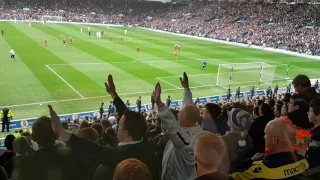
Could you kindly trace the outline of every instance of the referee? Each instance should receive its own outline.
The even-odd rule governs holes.
[[[4,30],[2,28],[2,36],[4,36]]]
[[[13,49],[11,48],[10,52],[9,53],[11,54],[11,58],[15,60],[16,60],[15,57],[15,53]]]
[[[2,131],[0,132],[4,132],[5,126],[7,126],[7,132],[9,132],[9,128],[10,120],[14,119],[13,118],[13,114],[11,110],[6,107],[4,107],[4,109],[0,111],[0,116],[2,123]]]

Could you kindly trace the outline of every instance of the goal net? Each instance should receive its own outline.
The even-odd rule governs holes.
[[[41,22],[52,21],[58,21],[63,22],[61,21],[66,21],[66,18],[61,16],[53,16],[43,15],[45,16],[41,16]]]
[[[284,80],[284,77],[282,77],[275,75],[276,68],[277,67],[263,62],[254,62],[250,63],[239,63],[223,64],[219,64],[219,67],[217,77],[216,85],[225,89],[232,88],[254,86],[267,86],[272,84],[274,80]]]

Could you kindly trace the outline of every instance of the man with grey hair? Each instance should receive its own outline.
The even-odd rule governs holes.
[[[162,122],[162,126],[170,140],[165,148],[162,163],[162,172],[161,179],[164,180],[174,179],[185,180],[194,180],[197,176],[194,158],[193,145],[194,136],[203,130],[201,128],[197,123],[200,118],[200,111],[197,106],[193,105],[191,92],[189,88],[189,83],[188,78],[186,73],[184,73],[184,77],[180,79],[182,85],[184,89],[184,100],[183,98],[184,107],[180,111],[178,115],[178,122],[174,115],[171,111],[161,100],[161,87],[158,82],[155,89],[155,98],[156,104],[158,108],[160,118]]]

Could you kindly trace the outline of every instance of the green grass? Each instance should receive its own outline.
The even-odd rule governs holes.
[[[182,98],[182,92],[180,88],[179,76],[185,71],[189,74],[190,83],[194,97],[214,95],[226,93],[226,89],[216,86],[217,73],[219,64],[238,63],[243,63],[264,62],[274,67],[267,69],[263,72],[275,72],[274,80],[269,82],[273,84],[278,83],[281,87],[286,86],[283,79],[286,75],[287,64],[291,65],[289,73],[290,79],[300,73],[316,78],[320,78],[319,62],[309,59],[248,48],[216,43],[154,32],[137,28],[128,28],[128,35],[124,37],[125,42],[120,42],[120,37],[124,35],[124,28],[119,27],[91,26],[93,36],[89,37],[86,31],[87,27],[83,25],[84,33],[80,34],[80,25],[62,24],[47,24],[33,23],[31,28],[27,23],[10,23],[0,22],[0,28],[5,29],[5,36],[0,38],[0,73],[1,77],[0,86],[0,107],[9,106],[12,110],[16,119],[48,115],[46,104],[51,103],[59,114],[73,113],[83,111],[98,110],[100,103],[112,100],[105,91],[104,84],[109,73],[113,75],[119,93],[124,100],[130,100],[133,105],[137,97],[141,95],[143,103],[150,103],[150,96],[156,82],[160,81],[163,91],[163,97],[170,95],[176,100]],[[234,70],[232,81],[232,93],[238,85],[242,87],[242,91],[247,90],[249,85],[258,85],[259,73],[259,67],[244,73],[240,70]],[[182,50],[177,61],[173,56],[174,46],[177,41],[181,44]],[[62,36],[67,38],[72,35],[74,41],[73,45],[64,47],[62,43]],[[9,51],[11,47],[16,51],[17,63],[10,60]],[[99,30],[103,30],[106,36],[102,39],[95,38],[95,32]],[[226,84],[229,78],[230,70],[225,68],[223,78]],[[202,63],[205,58],[208,64],[207,72],[201,72]],[[45,36],[48,40],[48,47],[43,46]],[[141,53],[136,53],[136,47],[140,47]],[[108,42],[111,34],[113,38],[113,43]],[[262,84],[261,88],[265,89],[269,84]]]

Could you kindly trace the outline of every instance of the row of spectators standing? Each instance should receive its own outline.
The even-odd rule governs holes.
[[[79,124],[77,118],[73,123],[67,122],[61,123],[53,107],[49,105],[50,118],[45,116],[39,118],[32,124],[32,134],[26,132],[16,139],[12,134],[6,137],[5,144],[7,151],[0,158],[0,165],[4,167],[1,172],[1,178],[8,176],[13,180],[55,179],[67,180],[138,179],[146,180],[155,179],[216,179],[220,180],[231,179],[239,180],[256,179],[284,179],[289,180],[305,178],[319,178],[319,171],[313,171],[320,166],[320,150],[319,146],[320,136],[320,100],[319,95],[311,85],[309,78],[304,75],[298,75],[292,82],[297,94],[272,95],[234,102],[208,103],[204,105],[194,104],[189,86],[188,76],[184,73],[181,84],[184,90],[184,106],[180,109],[169,109],[161,99],[161,85],[157,83],[153,95],[156,108],[147,114],[128,110],[126,105],[118,96],[111,74],[108,78],[106,89],[111,96],[117,112],[113,116],[113,122],[105,116],[101,121],[91,121],[84,120]],[[296,171],[287,171],[297,167]]]

